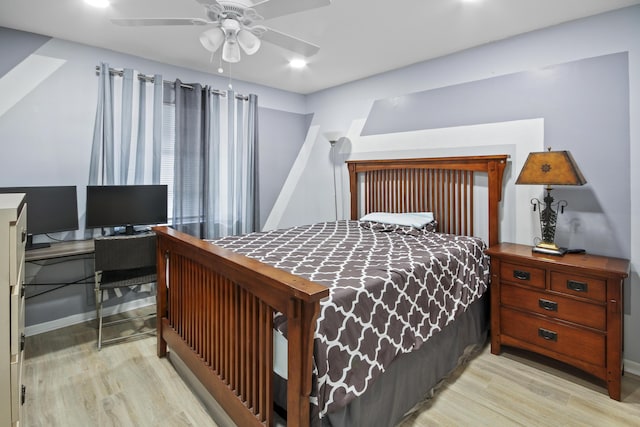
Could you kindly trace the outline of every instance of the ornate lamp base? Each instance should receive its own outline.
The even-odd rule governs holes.
[[[547,185],[546,192],[543,203],[536,198],[532,199],[533,210],[539,209],[542,237],[542,241],[533,247],[533,252],[562,256],[567,252],[566,248],[558,247],[554,242],[558,213],[563,213],[565,207],[567,203],[563,200],[556,203],[551,195],[551,187]]]

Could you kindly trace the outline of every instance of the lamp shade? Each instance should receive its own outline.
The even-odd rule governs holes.
[[[261,41],[256,35],[249,31],[242,28],[237,34],[237,40],[240,46],[244,51],[247,55],[251,55],[257,52],[261,45]]]
[[[238,63],[241,59],[241,55],[240,48],[236,39],[234,38],[228,38],[225,42],[223,46],[222,55],[223,60],[229,63]]]
[[[327,140],[331,142],[335,142],[342,138],[344,134],[344,132],[340,131],[328,131],[323,133],[323,135]]]
[[[225,34],[221,28],[213,28],[203,32],[200,36],[200,41],[204,48],[211,52],[217,51],[225,40]]]
[[[542,152],[534,152],[530,153],[516,181],[516,184],[547,185],[583,185],[587,182],[569,151],[549,151]]]

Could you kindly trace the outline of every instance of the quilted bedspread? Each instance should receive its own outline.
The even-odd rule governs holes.
[[[316,405],[320,416],[342,407],[365,392],[367,388],[392,362],[400,354],[414,351],[454,319],[486,291],[488,280],[488,257],[484,254],[485,244],[481,239],[443,234],[407,228],[382,226],[376,223],[352,221],[337,221],[218,239],[213,243],[329,287],[331,293],[321,303],[314,344],[315,382],[312,392],[312,403]],[[276,325],[283,325],[282,315],[275,318]]]

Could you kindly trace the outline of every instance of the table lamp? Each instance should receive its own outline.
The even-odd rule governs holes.
[[[536,198],[532,199],[533,211],[539,210],[542,237],[541,241],[532,248],[534,252],[563,256],[567,252],[566,248],[558,247],[554,241],[558,213],[563,213],[567,204],[565,200],[555,201],[551,194],[552,186],[559,185],[583,185],[587,182],[569,151],[551,151],[550,146],[547,151],[530,153],[517,179],[516,184],[535,185],[546,185],[546,194],[542,202]]]

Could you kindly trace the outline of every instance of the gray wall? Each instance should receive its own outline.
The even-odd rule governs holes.
[[[628,258],[630,254],[630,166],[628,161],[630,148],[629,85],[628,52],[622,52],[555,65],[536,70],[521,72],[374,101],[361,135],[373,135],[539,118],[544,118],[544,145],[557,150],[570,150],[588,182],[585,187],[559,187],[554,189],[553,194],[556,200],[569,200],[567,215],[560,217],[561,225],[556,236],[556,242],[562,246],[572,246],[571,233],[576,228],[590,230],[592,236],[597,233],[597,239],[584,239],[580,245],[591,253]],[[592,156],[592,149],[601,147],[606,140],[606,155]],[[573,220],[572,227],[567,226],[569,218]]]
[[[265,108],[260,108],[259,115],[259,159],[260,225],[262,229],[273,207],[291,168],[307,135],[312,118],[311,114],[303,114]]]

